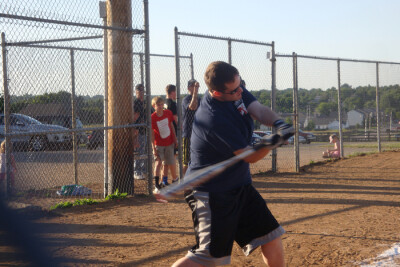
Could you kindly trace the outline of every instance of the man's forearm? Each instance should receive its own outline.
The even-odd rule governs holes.
[[[198,101],[197,92],[195,91],[194,90],[191,101],[188,107],[189,107],[190,110],[196,110],[198,106]]]
[[[272,126],[274,122],[278,120],[280,118],[279,117],[276,113],[266,106],[263,105],[257,101],[255,101],[249,105],[248,110],[252,117],[261,123],[268,126]]]

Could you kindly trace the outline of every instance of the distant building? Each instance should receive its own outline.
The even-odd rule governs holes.
[[[27,115],[36,119],[43,123],[50,124],[55,124],[63,126],[68,128],[72,128],[67,125],[70,120],[72,116],[72,110],[70,105],[55,103],[50,103],[46,104],[30,104],[23,108],[19,113]]]
[[[357,109],[351,110],[348,112],[347,113],[347,119],[346,126],[349,127],[353,127],[358,125],[360,126],[364,126],[364,119],[368,117],[370,118],[375,117],[376,113],[376,110],[373,108],[367,108],[365,109]]]
[[[307,123],[306,127],[307,127],[309,122],[312,121],[314,123],[316,131],[317,130],[324,130],[328,129],[329,124],[334,120],[333,118],[325,117],[311,117],[307,119]]]
[[[306,118],[306,114],[299,112],[298,118],[299,120],[299,127],[302,128],[304,127],[304,125]],[[292,113],[278,113],[278,116],[285,120],[289,117],[292,122],[294,118],[294,114]]]
[[[307,127],[310,122],[312,121],[315,125],[314,129],[319,130],[325,130],[329,129],[330,130],[339,129],[339,125],[338,114],[337,112],[333,112],[328,116],[313,116],[306,118],[304,123],[304,127]],[[342,126],[343,128],[347,128],[346,124],[344,123],[345,122],[347,117],[345,113],[342,117]]]
[[[337,120],[335,120],[331,122],[328,125],[328,129],[331,130],[338,130],[339,128],[339,121]],[[342,123],[342,127],[343,129],[348,128],[345,123]]]

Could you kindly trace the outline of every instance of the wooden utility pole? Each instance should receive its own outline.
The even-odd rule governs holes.
[[[113,126],[133,124],[133,91],[132,32],[120,30],[108,30],[108,125]],[[113,194],[117,188],[120,192],[126,192],[133,195],[133,151],[134,147],[133,142],[134,135],[133,128],[125,128],[121,129],[108,130],[108,150],[109,176],[111,192]],[[107,0],[107,26],[132,29],[131,0],[121,0],[115,1]]]

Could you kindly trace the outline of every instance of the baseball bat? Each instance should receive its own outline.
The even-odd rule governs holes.
[[[274,149],[282,145],[285,141],[280,135],[276,134],[261,140],[261,142],[255,146],[245,151],[226,160],[204,168],[196,171],[187,176],[183,177],[185,178],[179,182],[174,183],[160,190],[160,193],[154,194],[157,200],[161,202],[167,202],[167,200],[172,198],[182,192],[193,187],[203,183],[211,179],[224,171],[228,168],[240,161],[251,155],[255,153],[262,148],[267,148],[270,150]]]

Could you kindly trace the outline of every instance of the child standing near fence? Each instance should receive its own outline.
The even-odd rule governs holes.
[[[2,192],[6,187],[6,144],[5,139],[0,145],[0,192]],[[15,178],[16,166],[14,156],[12,153],[12,145],[10,142],[10,146],[11,156],[10,155],[11,161],[10,168],[9,177],[11,184],[11,188],[13,189],[14,188]]]
[[[172,183],[178,180],[176,169],[176,163],[174,153],[174,148],[177,147],[177,141],[175,131],[173,124],[174,119],[171,110],[164,110],[164,99],[160,97],[154,97],[152,100],[152,105],[155,111],[151,116],[152,128],[152,143],[153,151],[155,158],[155,168],[154,172],[156,191],[160,188],[160,185],[165,186],[169,185],[167,176],[163,176],[159,186],[159,179],[162,163],[169,168],[172,176]]]
[[[338,136],[334,134],[331,134],[329,138],[331,144],[334,144],[334,149],[329,149],[323,152],[323,158],[340,158],[340,142]]]

